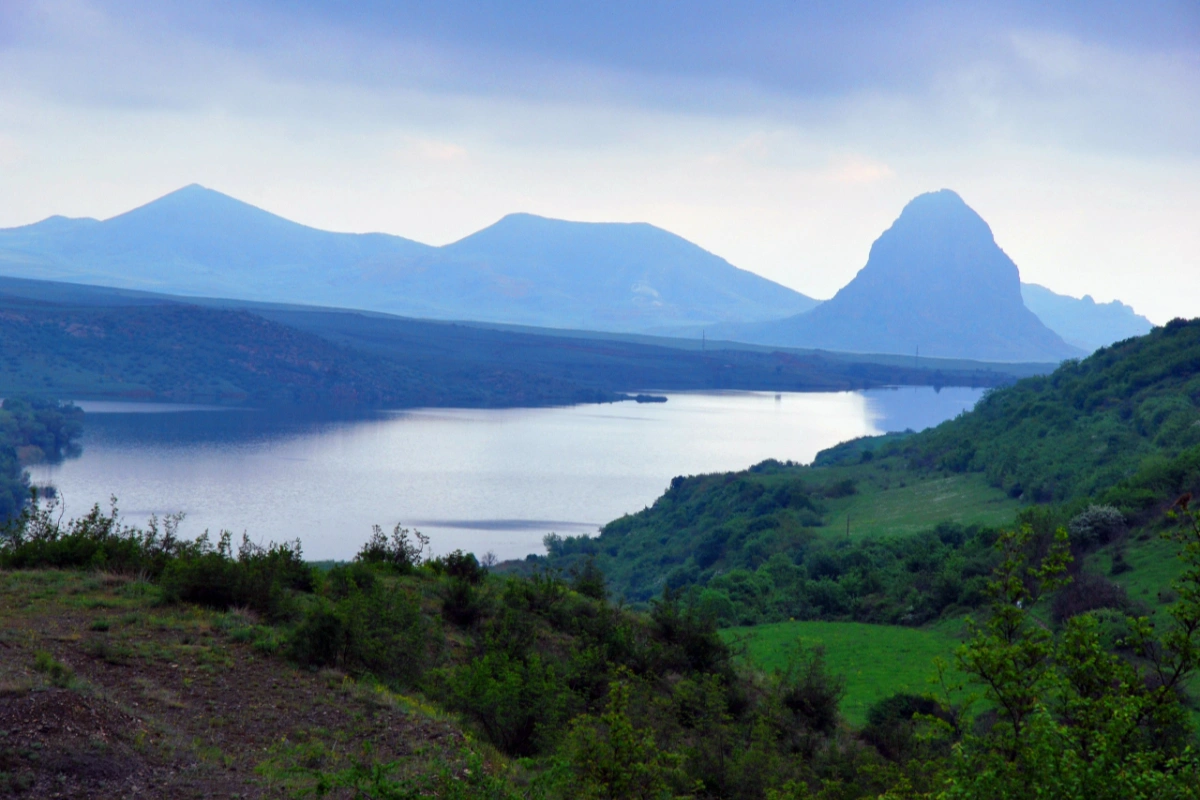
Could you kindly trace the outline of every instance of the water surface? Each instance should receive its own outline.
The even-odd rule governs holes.
[[[605,522],[654,502],[675,475],[743,469],[766,458],[809,462],[819,450],[853,437],[935,424],[973,406],[982,390],[909,388],[845,393],[769,393],[743,392],[670,394],[668,403],[587,405],[562,408],[484,410],[440,409],[377,413],[358,418],[289,417],[263,411],[80,402],[87,413],[81,458],[32,469],[34,481],[56,484],[71,516],[116,496],[125,519],[137,523],[151,515],[184,511],[183,535],[226,529],[262,541],[300,538],[307,558],[351,558],[375,524],[415,526],[430,535],[435,553],[459,548],[509,559],[540,551],[545,533],[593,533]]]

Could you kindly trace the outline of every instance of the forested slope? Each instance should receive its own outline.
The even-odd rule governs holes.
[[[610,578],[613,593],[642,602],[668,587],[686,588],[729,625],[795,619],[848,619],[917,625],[982,603],[984,578],[993,566],[991,547],[999,529],[1021,516],[1045,527],[1072,520],[1091,504],[1114,506],[1119,532],[1156,519],[1183,491],[1200,489],[1200,321],[1178,320],[1149,334],[1101,350],[1082,362],[1067,362],[1050,376],[1030,378],[988,393],[973,411],[925,432],[858,439],[822,452],[811,467],[770,460],[742,472],[676,478],[650,509],[609,522],[597,537],[548,537],[547,563],[569,570],[592,557]],[[1124,536],[1105,534],[1096,544],[1125,548]]]

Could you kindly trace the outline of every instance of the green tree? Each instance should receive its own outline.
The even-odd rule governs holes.
[[[972,640],[959,651],[959,666],[983,687],[983,699],[995,721],[961,740],[950,760],[946,788],[938,797],[986,800],[1026,798],[1071,799],[1200,798],[1200,759],[1192,745],[1186,712],[1181,702],[1182,689],[1200,664],[1200,517],[1184,508],[1181,527],[1175,533],[1186,569],[1176,588],[1181,599],[1170,609],[1171,624],[1161,635],[1147,618],[1128,619],[1132,634],[1126,642],[1137,656],[1137,661],[1109,652],[1102,644],[1096,619],[1090,613],[1073,617],[1056,637],[1029,611],[1042,592],[1062,585],[1069,559],[1066,531],[1060,528],[1047,554],[1034,566],[1029,555],[1037,545],[1029,527],[1003,534],[997,544],[1004,556],[991,584],[993,601],[987,621],[973,628]]]

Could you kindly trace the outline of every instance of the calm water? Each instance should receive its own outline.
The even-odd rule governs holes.
[[[741,469],[769,457],[807,462],[821,449],[855,436],[933,425],[973,406],[982,390],[910,388],[853,393],[673,393],[666,404],[620,404],[541,409],[471,410],[441,409],[382,413],[359,419],[284,418],[263,412],[144,404],[80,403],[88,413],[81,458],[31,470],[34,482],[57,485],[71,516],[115,495],[126,520],[139,523],[153,513],[186,512],[183,535],[228,529],[260,541],[301,538],[307,558],[351,558],[376,522],[389,528],[398,521],[430,534],[435,553],[457,548],[509,558],[541,551],[545,533],[594,533],[601,524],[654,502],[675,475]]]

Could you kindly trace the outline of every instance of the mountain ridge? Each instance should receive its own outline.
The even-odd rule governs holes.
[[[384,233],[334,233],[300,224],[195,183],[105,221],[53,217],[24,227],[0,229],[0,269],[11,276],[109,285],[121,288],[262,301],[332,304],[413,316],[639,331],[657,325],[770,319],[811,308],[815,300],[739,268],[680,237],[646,223],[580,223],[515,213],[454,243],[439,248]],[[533,225],[543,241],[519,243],[506,233]],[[654,263],[619,240],[631,238],[646,245]]]

